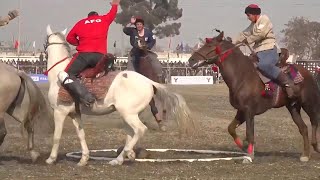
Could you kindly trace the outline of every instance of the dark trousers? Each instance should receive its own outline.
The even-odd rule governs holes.
[[[72,79],[76,78],[84,69],[94,67],[104,56],[103,54],[99,53],[78,53],[75,58],[71,61],[66,70],[66,71]]]

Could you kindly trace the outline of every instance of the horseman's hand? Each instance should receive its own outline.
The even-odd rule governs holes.
[[[8,14],[10,20],[11,20],[17,17],[18,15],[19,17],[19,11],[17,10],[11,10],[13,11],[9,11]]]
[[[120,1],[121,0],[112,0],[111,5],[119,5]]]
[[[143,45],[141,45],[140,44],[139,49],[143,50],[147,50],[147,46]]]
[[[244,44],[249,45],[248,41],[249,40],[245,39],[241,42]]]

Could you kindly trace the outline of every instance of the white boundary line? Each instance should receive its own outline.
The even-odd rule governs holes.
[[[252,163],[252,159],[245,153],[228,151],[224,151],[206,150],[185,149],[184,149],[145,149],[149,151],[162,152],[170,151],[183,152],[193,152],[201,154],[231,154],[240,155],[237,157],[215,158],[202,158],[194,159],[196,158],[188,159],[139,159],[135,159],[135,161],[142,162],[172,162],[176,161],[193,162],[197,162],[195,161],[201,162],[205,162],[223,160],[247,160]],[[90,156],[90,159],[95,160],[101,160],[110,161],[115,159],[116,158],[100,157]],[[77,152],[70,152],[65,155],[68,157],[80,159],[82,155],[74,155],[77,153],[81,153],[81,151]],[[90,152],[108,152],[112,151],[116,152],[118,150],[116,149],[104,149],[100,150],[90,150]]]

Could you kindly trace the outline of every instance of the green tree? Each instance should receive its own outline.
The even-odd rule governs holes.
[[[290,20],[286,25],[285,23],[286,28],[281,31],[284,33],[284,37],[283,42],[285,42],[289,51],[297,55],[298,55],[299,59],[320,59],[320,23],[318,22],[310,21],[307,19],[303,17],[294,17],[294,18]]]
[[[182,9],[178,7],[178,0],[126,0],[119,2],[122,10],[117,16],[116,22],[124,26],[128,24],[132,16],[141,16],[145,21],[145,25],[154,32],[154,33],[159,39],[166,37],[178,35],[180,34],[181,23],[177,23],[173,21],[175,21],[182,17]]]

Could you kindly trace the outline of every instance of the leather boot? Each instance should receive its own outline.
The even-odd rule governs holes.
[[[287,94],[290,99],[295,98],[297,97],[298,91],[298,90],[293,81],[293,80],[290,79],[288,75],[287,75],[282,72],[281,72],[277,78],[277,79],[279,82],[281,86],[285,87]]]
[[[90,107],[95,101],[96,100],[94,96],[77,80],[71,80],[74,82],[67,81],[69,82],[63,84],[63,85],[70,94],[74,99],[75,101],[79,101],[86,106]],[[64,81],[66,82],[66,80]]]

